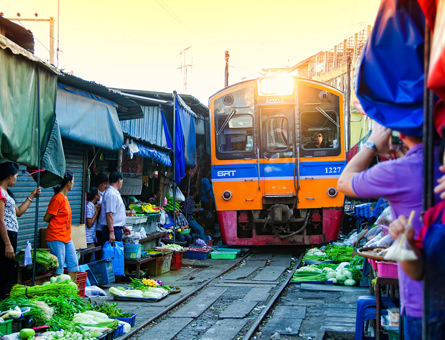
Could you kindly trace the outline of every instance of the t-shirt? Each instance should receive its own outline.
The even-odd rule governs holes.
[[[423,173],[423,143],[414,145],[403,158],[383,162],[355,175],[352,180],[352,189],[357,196],[363,198],[375,198],[380,197],[389,200],[394,221],[401,215],[409,216],[413,209],[415,213],[412,223],[415,229],[417,235],[422,226],[420,218],[422,210],[422,195],[423,187],[422,183]],[[399,289],[400,293],[402,312],[409,316],[418,318],[422,317],[422,313],[423,299],[422,301],[423,287],[422,282],[413,280],[407,276],[400,265],[398,265]]]
[[[90,227],[85,226],[86,228],[86,240],[87,244],[93,243],[95,242],[96,232],[97,216],[95,221],[94,221],[92,226]],[[95,206],[91,201],[87,202],[86,211],[86,218],[93,218],[95,214]]]
[[[126,215],[125,206],[122,199],[121,195],[117,189],[110,185],[106,190],[103,197],[99,219],[98,223],[103,226],[107,226],[106,213],[112,213],[113,217],[113,227],[124,227],[126,223]]]
[[[7,191],[2,188],[1,187],[0,194],[0,199],[4,200],[5,204],[4,219],[4,221],[6,225],[6,229],[9,231],[18,232],[18,222],[16,214],[15,204],[15,200],[9,195]]]
[[[46,213],[53,215],[48,225],[46,236],[46,241],[61,241],[67,244],[71,239],[71,223],[72,215],[70,205],[67,198],[62,193],[58,193],[52,197],[49,204]]]

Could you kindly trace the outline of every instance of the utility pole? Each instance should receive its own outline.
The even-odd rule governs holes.
[[[230,55],[228,51],[226,49],[225,54],[225,87],[227,87],[229,83],[229,59]]]
[[[22,18],[20,17],[20,13],[17,13],[18,18],[8,18],[8,20],[13,21],[17,21],[19,22],[24,21],[45,22],[49,22],[50,26],[50,37],[49,56],[49,60],[50,64],[54,65],[54,56],[55,52],[54,45],[54,24],[55,20],[53,16],[48,19],[32,18]],[[35,15],[36,15],[37,18],[37,12]]]
[[[190,49],[193,46],[189,46],[180,52],[179,55],[181,58],[181,66],[177,68],[180,69],[183,76],[183,92],[186,93],[187,93],[187,73],[188,67],[192,67],[192,64],[187,64],[186,61],[186,51]]]

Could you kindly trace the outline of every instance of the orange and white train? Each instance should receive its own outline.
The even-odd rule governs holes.
[[[343,215],[344,195],[337,191],[337,180],[346,164],[345,147],[344,101],[342,92],[328,85],[314,81],[292,77],[285,75],[251,80],[228,86],[209,98],[211,138],[211,176],[218,218],[223,241],[231,245],[299,245],[320,244],[335,240],[338,235]]]

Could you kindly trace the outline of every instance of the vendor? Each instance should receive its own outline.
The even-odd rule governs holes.
[[[24,214],[35,197],[41,193],[40,187],[35,188],[22,204],[18,208],[13,194],[9,188],[15,186],[18,175],[18,168],[15,163],[8,161],[0,164],[0,270],[3,276],[0,285],[0,300],[4,299],[16,282],[17,278],[16,268],[14,259],[17,247],[18,222],[17,218]]]
[[[74,184],[74,177],[72,171],[66,170],[64,177],[61,183],[54,187],[55,194],[51,199],[44,217],[44,221],[49,223],[46,235],[46,240],[52,254],[58,258],[59,265],[55,271],[58,275],[63,274],[65,262],[67,265],[67,269],[72,281],[76,282],[78,267],[78,262],[75,247],[71,237],[71,231],[72,215],[70,206],[67,195],[72,189]]]

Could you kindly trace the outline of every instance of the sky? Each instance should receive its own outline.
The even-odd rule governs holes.
[[[56,66],[81,78],[111,87],[167,92],[176,91],[193,95],[206,105],[210,96],[224,87],[225,51],[229,51],[229,84],[259,77],[262,69],[267,68],[292,66],[318,52],[329,50],[368,25],[372,26],[381,0],[158,0],[0,0],[0,10],[6,18],[17,18],[17,12],[23,18],[34,18],[47,19],[51,16],[55,18],[55,32]],[[24,26],[33,32],[35,39],[35,54],[45,61],[49,60],[49,22],[15,22]]]

